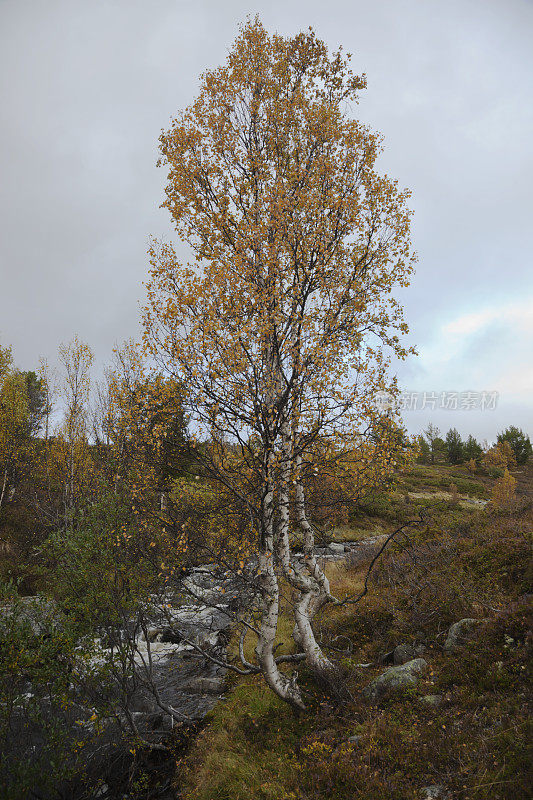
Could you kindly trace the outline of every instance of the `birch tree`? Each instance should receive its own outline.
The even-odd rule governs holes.
[[[29,441],[29,425],[30,413],[26,379],[24,374],[13,368],[11,350],[0,345],[0,510],[10,495],[14,492],[17,479],[28,461]]]
[[[72,341],[59,347],[59,356],[63,371],[64,420],[58,431],[58,439],[63,445],[60,459],[60,473],[62,471],[64,519],[65,527],[71,524],[76,509],[87,485],[90,466],[88,443],[88,406],[90,394],[90,372],[93,361],[93,353],[87,344],[74,337]]]
[[[349,54],[330,52],[311,30],[291,38],[268,34],[257,18],[243,26],[224,65],[203,74],[199,94],[160,137],[161,162],[168,170],[165,206],[170,213],[179,238],[191,248],[191,263],[182,263],[173,245],[154,242],[150,250],[151,272],[144,318],[144,347],[164,372],[184,384],[192,430],[205,442],[200,451],[204,472],[247,509],[253,532],[252,549],[257,565],[255,581],[260,607],[254,663],[242,660],[248,670],[261,672],[276,694],[296,707],[304,707],[295,672],[284,671],[275,645],[282,592],[289,591],[297,649],[294,660],[305,659],[316,674],[330,683],[336,679],[334,666],[320,647],[313,631],[313,615],[335,599],[315,554],[314,528],[307,509],[306,486],[320,478],[322,458],[336,460],[359,486],[374,484],[391,474],[400,449],[396,425],[372,401],[377,392],[397,393],[396,382],[388,376],[391,357],[403,359],[410,351],[399,342],[407,327],[392,289],[407,286],[414,262],[409,235],[408,193],[375,169],[381,138],[349,114],[366,79],[351,72]],[[303,558],[294,556],[294,541],[302,543]]]

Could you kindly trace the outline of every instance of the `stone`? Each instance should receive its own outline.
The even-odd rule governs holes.
[[[451,797],[443,785],[429,785],[421,788],[420,793],[421,800],[446,800]]]
[[[173,627],[166,627],[161,631],[160,638],[161,643],[168,643],[179,644],[184,638],[182,634]],[[150,641],[154,641],[151,638]]]
[[[381,664],[393,664],[394,660],[394,650],[391,650],[381,655],[380,659],[379,660]]]
[[[484,620],[469,618],[465,618],[453,624],[452,624],[448,631],[447,637],[443,649],[447,652],[456,652],[466,645],[468,641],[472,638],[477,627],[482,624]]]
[[[437,707],[441,705],[443,699],[442,695],[438,694],[431,694],[429,695],[425,695],[419,698],[419,701],[423,704],[430,707]]]
[[[160,627],[152,626],[148,626],[146,633],[146,639],[151,642],[155,642],[158,638],[163,633],[164,629]]]
[[[155,711],[145,712],[133,712],[132,717],[136,726],[141,733],[146,734],[153,732],[161,732],[170,731],[172,727],[172,722],[170,716],[159,710]]]
[[[348,737],[347,741],[352,744],[357,744],[361,741],[362,737],[361,735],[355,735]]]
[[[425,652],[425,647],[422,645],[404,644],[400,644],[393,650],[393,661],[394,665],[401,665],[419,657]]]
[[[389,693],[416,685],[421,675],[427,671],[427,662],[422,658],[416,658],[402,665],[390,667],[383,673],[375,678],[371,682],[363,691],[363,696],[371,700],[379,700]]]
[[[345,551],[343,543],[331,542],[327,548],[328,552],[334,555],[343,555]]]
[[[219,694],[223,691],[225,682],[224,677],[198,677],[191,680],[185,685],[182,687],[183,691],[193,694]]]

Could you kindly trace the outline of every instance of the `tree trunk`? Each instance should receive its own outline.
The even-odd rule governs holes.
[[[279,697],[299,709],[305,708],[295,681],[288,678],[279,669],[274,657],[274,649],[279,613],[279,586],[274,567],[274,495],[272,487],[271,474],[273,456],[271,452],[266,459],[266,491],[262,502],[261,539],[259,558],[259,577],[261,589],[261,621],[259,637],[255,651],[260,669],[267,683]]]
[[[306,654],[306,661],[316,675],[328,683],[330,676],[338,674],[335,666],[325,655],[316,640],[311,623],[311,613],[326,593],[323,587],[325,582],[329,595],[329,587],[326,576],[320,571],[321,582],[312,572],[307,577],[295,562],[291,561],[289,539],[290,517],[289,513],[290,499],[289,489],[291,477],[293,473],[293,442],[289,424],[285,422],[281,427],[282,445],[282,455],[279,497],[278,553],[285,577],[298,594],[294,610],[295,628],[292,636]],[[297,480],[296,504],[298,521],[302,528],[301,519],[307,526],[304,535],[304,555],[306,559],[309,552],[313,555],[314,536],[311,527],[305,518],[305,510],[303,502],[303,488]],[[296,468],[301,469],[298,462]]]

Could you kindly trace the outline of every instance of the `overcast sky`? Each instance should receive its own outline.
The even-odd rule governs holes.
[[[12,345],[17,364],[23,369],[36,368],[40,355],[54,363],[58,345],[76,334],[92,346],[98,366],[109,360],[113,345],[139,333],[139,313],[147,271],[146,249],[149,235],[172,237],[167,212],[160,209],[165,174],[156,168],[158,135],[171,116],[194,99],[201,71],[222,63],[246,15],[258,12],[268,30],[292,35],[311,25],[332,48],[342,44],[353,56],[354,68],[369,78],[356,114],[386,137],[381,169],[412,190],[413,238],[419,257],[417,275],[402,297],[419,356],[401,369],[400,378],[405,391],[419,392],[418,405],[423,404],[423,392],[446,392],[446,401],[453,406],[453,392],[499,392],[498,404],[491,410],[439,410],[440,399],[406,415],[407,426],[415,433],[431,420],[446,430],[452,426],[490,440],[504,426],[515,423],[533,433],[533,271],[531,267],[533,100],[533,2],[526,0],[276,0],[268,2],[233,0],[0,0],[0,79],[1,85],[0,342]]]

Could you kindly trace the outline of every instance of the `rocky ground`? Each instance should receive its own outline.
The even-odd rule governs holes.
[[[491,486],[489,478],[478,480],[459,468],[415,468],[392,497],[379,499],[353,519],[354,538],[361,539],[365,530],[388,532],[395,523],[423,516],[423,522],[409,529],[397,547],[390,548],[371,579],[368,594],[354,607],[329,607],[316,625],[324,647],[339,663],[352,700],[340,703],[320,690],[302,667],[299,678],[306,698],[307,712],[296,717],[256,679],[228,679],[227,700],[210,711],[201,733],[178,759],[174,785],[175,797],[185,800],[331,800],[527,800],[531,790],[530,726],[532,617],[531,538],[533,527],[530,472],[521,475],[519,498],[510,508],[498,510],[487,503]],[[335,595],[359,591],[376,542],[345,554],[346,543],[337,542],[327,569]],[[452,481],[461,487],[459,499],[447,490]]]
[[[339,663],[353,700],[341,706],[319,691],[303,667],[300,675],[309,711],[297,718],[267,690],[257,676],[239,680],[221,665],[231,644],[232,622],[246,592],[246,582],[208,564],[191,569],[179,591],[154,596],[139,620],[126,624],[123,638],[131,643],[137,679],[118,718],[96,721],[90,703],[72,707],[71,727],[93,727],[98,734],[83,758],[92,760],[92,787],[86,796],[104,798],[211,800],[323,800],[397,800],[440,798],[526,800],[525,751],[527,725],[528,567],[531,527],[530,482],[523,480],[519,506],[502,514],[486,509],[488,487],[465,476],[461,501],[445,490],[454,475],[419,470],[394,496],[363,511],[352,521],[353,535],[341,541],[346,525],[318,548],[336,594],[359,592],[369,563],[396,524],[419,520],[400,545],[389,549],[360,605],[328,609],[316,626],[323,645]],[[42,634],[41,624],[55,615],[51,604],[25,597],[21,604],[34,632]],[[107,660],[117,644],[102,630],[92,657],[95,666]],[[19,746],[31,761],[40,740],[21,725]],[[121,726],[135,729],[139,743],[132,749],[117,749]],[[84,797],[84,788],[71,783],[61,799]],[[142,741],[155,747],[162,742],[171,749],[164,753],[142,745]],[[38,693],[37,687],[25,685],[27,695]],[[280,633],[290,642],[290,630]]]

